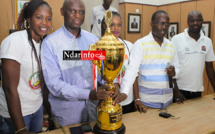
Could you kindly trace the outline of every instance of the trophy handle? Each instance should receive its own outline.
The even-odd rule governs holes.
[[[91,44],[89,47],[89,50],[92,51],[96,51],[96,45],[95,44]],[[95,65],[99,65],[98,64],[96,60],[92,60],[92,64],[93,62]]]
[[[96,45],[95,44],[91,44],[89,47],[90,52],[91,51],[95,51],[96,49]]]

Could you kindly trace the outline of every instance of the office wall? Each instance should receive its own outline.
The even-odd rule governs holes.
[[[158,8],[157,6],[147,5],[138,4],[126,3],[120,3],[120,13],[122,17],[123,25],[123,30],[121,36],[121,38],[125,39],[133,43],[138,39],[146,35],[150,32],[151,29],[150,24],[151,17],[154,11],[158,10]],[[141,32],[139,33],[128,33],[128,13],[132,13],[141,14]],[[136,9],[140,10],[138,11],[140,12],[136,12]]]
[[[12,8],[15,13],[15,0],[0,0],[1,5],[0,12],[1,21],[0,22],[0,45],[2,41],[2,40],[9,35],[9,30],[12,29],[13,29]],[[53,14],[53,26],[54,30],[55,30],[59,29],[62,25],[64,21],[63,22],[63,18],[60,13],[60,9],[62,6],[64,0],[44,0],[47,1],[49,3],[52,8]],[[88,31],[90,31],[90,15],[93,7],[99,5],[103,4],[103,0],[83,0],[85,4],[86,13],[85,16],[85,21],[83,25],[82,24],[82,28]],[[119,0],[113,0],[112,4],[111,6],[115,7],[118,11],[119,9]],[[12,7],[13,4],[13,9]],[[11,3],[12,1],[12,5]]]
[[[125,15],[121,17],[123,18],[122,22],[123,20],[123,28],[124,26],[122,33],[123,33],[125,34],[121,35],[121,37],[130,39],[129,41],[134,42],[136,39],[141,38],[142,32],[144,30],[141,30],[141,33],[135,33],[129,34],[127,33],[128,25],[127,21],[125,20],[128,20],[128,13],[135,13],[137,8],[141,14],[142,12],[142,5],[136,4],[126,4],[124,5],[120,5],[120,9],[124,9],[125,9],[124,11],[126,12],[122,13],[124,12],[121,12],[122,10],[120,10],[120,14],[121,13],[121,15]],[[141,25],[141,29],[142,27],[144,25]]]
[[[215,17],[215,0],[196,0],[198,1],[181,2],[183,3],[172,4],[160,6],[154,6],[138,4],[125,3],[121,3],[120,6],[120,12],[122,16],[124,25],[123,26],[123,33],[121,37],[132,42],[133,43],[138,39],[141,37],[145,36],[150,32],[151,28],[149,24],[151,19],[152,14],[157,10],[163,10],[167,12],[169,14],[170,18],[170,22],[178,22],[179,24],[179,33],[184,31],[184,29],[188,27],[187,22],[187,16],[189,12],[193,10],[197,10],[201,11],[203,15],[204,21],[211,21],[211,38],[214,43],[215,41],[214,37],[215,33],[214,27]],[[141,25],[142,23],[141,33],[137,34],[133,33],[128,33],[127,30],[128,21],[127,23],[128,17],[128,13],[135,13],[135,9],[141,9],[139,13],[142,17],[142,20]],[[203,76],[205,90],[202,95],[214,93],[213,89],[209,81],[205,70],[204,73],[204,78]],[[215,51],[215,45],[213,45],[214,49]],[[215,61],[213,64],[215,65]]]

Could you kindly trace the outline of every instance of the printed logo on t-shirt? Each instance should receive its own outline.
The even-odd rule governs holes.
[[[120,75],[119,73],[117,77],[119,80],[120,76],[121,73],[121,77],[122,77],[126,74],[125,73],[126,68],[124,64],[121,69],[120,73]]]
[[[32,74],[29,79],[29,85],[32,89],[36,90],[40,88],[40,81],[39,76],[39,72],[36,72]]]
[[[99,20],[98,18],[98,24],[102,23],[101,22],[100,18]]]
[[[185,51],[189,51],[190,49],[186,47],[185,50]]]
[[[202,51],[206,51],[206,47],[204,46],[202,46]]]
[[[127,60],[128,60],[128,56],[129,55],[125,54],[124,59]]]

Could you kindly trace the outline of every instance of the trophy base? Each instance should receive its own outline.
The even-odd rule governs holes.
[[[103,130],[99,128],[97,124],[96,124],[93,129],[94,134],[125,134],[125,130],[127,129],[125,127],[122,123],[122,125],[119,129],[110,131],[106,130]]]

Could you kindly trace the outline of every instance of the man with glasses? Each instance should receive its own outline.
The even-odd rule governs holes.
[[[165,38],[169,27],[169,15],[164,11],[160,10],[155,12],[152,16],[150,25],[152,30],[148,35],[136,41],[132,48],[130,58],[130,62],[127,70],[124,77],[123,77],[121,90],[122,96],[121,94],[122,100],[126,98],[134,82],[137,83],[136,78],[139,74],[138,81],[138,85],[134,86],[135,105],[139,112],[146,112],[147,107],[158,108],[164,108],[168,106],[172,102],[173,98],[173,92],[172,87],[169,86],[169,77],[178,77],[179,71],[179,66],[177,58],[176,48],[169,40]],[[170,63],[172,65],[169,68]]]
[[[203,74],[205,63],[206,65],[206,71],[209,79],[214,90],[215,88],[215,75],[213,66],[213,62],[215,59],[214,55],[213,46],[210,38],[206,37],[202,31],[203,18],[201,12],[194,10],[195,11],[191,11],[188,15],[187,21],[189,28],[186,28],[183,33],[181,33],[177,35],[172,38],[172,42],[176,45],[178,56],[179,62],[181,66],[181,71],[179,79],[177,79],[178,86],[180,90],[180,91],[175,93],[174,95],[174,99],[179,103],[183,103],[184,100],[193,98],[200,97],[203,90],[204,90],[203,81]]]

